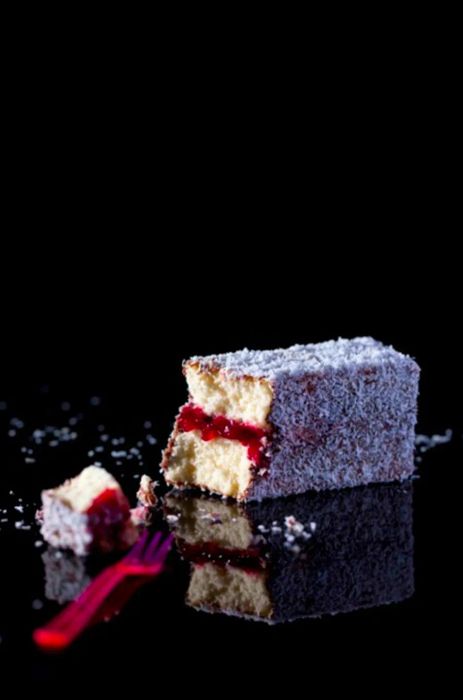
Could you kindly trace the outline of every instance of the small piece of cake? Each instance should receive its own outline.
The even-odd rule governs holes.
[[[370,338],[355,338],[267,351],[242,350],[234,353],[192,358],[183,364],[189,391],[189,402],[181,408],[162,461],[162,467],[167,483],[181,487],[194,486],[241,500],[256,500],[307,491],[350,487],[368,483],[403,479],[413,474],[414,430],[416,421],[419,368],[414,360]]]
[[[403,484],[376,484],[354,489],[305,494],[287,498],[241,504],[176,491],[166,496],[164,510],[181,556],[190,563],[190,577],[186,599],[187,605],[204,612],[226,614],[274,623],[327,614],[345,613],[364,608],[400,602],[414,593],[412,482]]]
[[[139,488],[137,492],[137,499],[139,504],[144,507],[149,508],[153,508],[156,506],[158,499],[155,492],[155,489],[158,484],[158,482],[152,480],[148,475],[144,474],[141,478]]]
[[[42,491],[43,517],[41,532],[45,540],[55,547],[71,549],[78,555],[85,555],[94,550],[106,552],[116,549],[126,549],[136,540],[138,533],[130,518],[130,508],[129,503],[119,484],[112,475],[103,469],[95,466],[88,466],[77,476],[54,489]]]

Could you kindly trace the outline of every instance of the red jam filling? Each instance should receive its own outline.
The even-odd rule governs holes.
[[[98,495],[92,502],[86,513],[89,518],[89,526],[91,530],[94,542],[103,550],[109,550],[114,547],[118,547],[123,540],[124,533],[130,514],[130,510],[128,502],[123,493],[117,489],[107,488]]]
[[[92,502],[87,511],[87,515],[97,515],[102,518],[106,516],[114,519],[114,517],[121,519],[127,517],[129,513],[129,508],[124,497],[118,489],[111,488],[107,488],[100,493]]]
[[[199,431],[203,440],[207,441],[218,438],[224,438],[238,441],[248,448],[248,458],[256,465],[262,466],[263,459],[264,439],[268,435],[269,431],[244,422],[227,418],[223,416],[211,416],[207,414],[199,407],[192,404],[187,404],[182,409],[178,421],[178,429],[182,432]]]
[[[177,544],[184,558],[197,564],[214,562],[215,563],[230,563],[236,566],[244,567],[249,566],[265,566],[264,551],[262,547],[255,546],[251,546],[247,549],[230,548],[226,548],[214,542],[205,542],[194,544],[190,544],[183,540],[179,540]]]

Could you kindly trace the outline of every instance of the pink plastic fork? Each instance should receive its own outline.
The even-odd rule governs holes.
[[[145,531],[127,555],[120,561],[102,571],[79,596],[45,626],[34,630],[33,637],[35,643],[43,650],[60,650],[68,647],[88,625],[106,602],[109,595],[128,577],[154,577],[163,569],[164,561],[171,546],[172,536],[168,535],[163,541],[160,532],[155,533],[152,538],[148,540],[148,532]]]

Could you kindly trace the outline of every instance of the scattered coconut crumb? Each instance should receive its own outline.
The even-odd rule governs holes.
[[[177,523],[181,516],[173,514],[168,514],[166,517],[167,521],[169,524],[173,524]]]
[[[26,523],[22,520],[19,521],[14,522],[16,530],[17,529],[26,530],[30,530],[32,526],[25,524]]]
[[[43,608],[44,603],[40,599],[36,599],[32,601],[32,608],[35,610],[39,610]]]
[[[150,507],[154,507],[156,504],[158,499],[155,493],[155,489],[160,483],[152,480],[148,475],[144,474],[141,477],[139,488],[136,495],[139,503],[143,506]]]
[[[297,544],[293,544],[289,545],[290,544],[286,545],[288,549],[290,549],[291,552],[297,555],[298,554],[301,552],[301,547]]]
[[[281,534],[284,529],[284,546],[295,554],[299,554],[301,551],[300,541],[306,541],[312,538],[317,526],[313,520],[306,526],[292,515],[289,515],[284,518],[284,528],[275,520],[268,526],[261,524],[257,526],[257,530],[261,533]],[[262,535],[257,536],[261,537]]]
[[[152,508],[144,505],[140,505],[131,509],[130,514],[131,519],[132,523],[136,526],[146,526],[150,524],[152,513]]]
[[[433,448],[439,445],[448,443],[452,440],[453,434],[452,429],[447,429],[443,435],[436,434],[429,436],[422,434],[417,434],[415,438],[415,444],[417,448],[420,453],[424,453]]]
[[[305,525],[299,521],[292,515],[285,517],[285,547],[294,553],[299,555],[301,548],[297,541],[301,539],[305,541],[309,540],[316,529],[316,524],[313,520],[308,525],[310,532],[307,531]]]
[[[10,421],[10,425],[13,427],[11,428],[20,429],[24,428],[24,422],[20,419],[16,417],[12,417]]]
[[[292,515],[286,516],[284,521],[285,525],[287,531],[295,535],[301,535],[304,530],[304,524],[299,521]]]
[[[51,425],[47,425],[42,429],[38,428],[33,430],[31,437],[33,441],[36,445],[40,445],[47,439],[51,438],[48,443],[48,446],[55,447],[61,443],[65,443],[77,439],[78,434],[70,429],[69,426],[58,427]]]
[[[215,512],[211,512],[203,515],[201,517],[202,520],[208,520],[213,524],[221,524],[222,520],[219,514]]]

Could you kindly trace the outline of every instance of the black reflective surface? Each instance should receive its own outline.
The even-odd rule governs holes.
[[[197,663],[220,667],[224,656],[260,654],[301,659],[308,652],[314,659],[343,643],[353,656],[355,647],[368,656],[373,645],[405,654],[407,645],[418,645],[442,625],[449,603],[452,475],[461,459],[461,436],[454,433],[452,440],[422,453],[418,479],[402,484],[378,485],[332,493],[310,494],[256,504],[239,505],[195,494],[165,493],[153,517],[153,528],[172,529],[176,544],[163,575],[133,592],[116,616],[89,629],[69,650],[58,656],[45,655],[32,646],[31,631],[48,620],[114,558],[81,558],[43,545],[34,518],[41,487],[55,485],[96,458],[118,477],[134,504],[140,474],[155,473],[168,426],[147,411],[130,410],[105,395],[78,394],[64,397],[48,386],[36,386],[28,394],[12,401],[0,413],[2,461],[0,500],[0,538],[2,558],[2,594],[0,602],[1,667],[10,671],[19,663],[33,678],[64,679],[76,666],[102,677],[114,663],[123,676],[131,677],[134,668],[155,662],[174,673],[180,656],[185,673],[197,674]],[[305,525],[308,537],[287,541],[284,518],[291,515]]]

